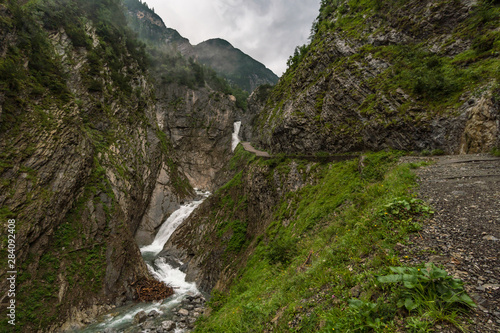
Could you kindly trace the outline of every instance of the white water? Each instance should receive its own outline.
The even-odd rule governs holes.
[[[113,314],[108,314],[97,323],[89,326],[79,332],[91,333],[96,332],[101,332],[106,328],[125,329],[125,333],[132,325],[134,317],[140,310],[149,313],[152,309],[164,314],[181,302],[185,296],[199,294],[196,284],[185,281],[186,274],[166,263],[164,258],[157,256],[174,231],[210,194],[209,192],[203,192],[195,189],[197,194],[202,199],[182,205],[179,209],[172,213],[168,219],[163,223],[152,244],[139,248],[150,272],[157,280],[162,281],[174,288],[175,294],[164,301],[135,304],[112,310]],[[184,332],[180,329],[175,329],[176,333]]]
[[[239,133],[241,126],[241,121],[236,121],[238,122],[234,122],[234,131],[232,135],[232,151],[234,151],[240,141],[239,137]]]
[[[144,254],[147,252],[154,253],[152,254],[157,255],[163,248],[163,247],[177,227],[193,212],[195,208],[199,206],[203,201],[210,193],[196,190],[197,194],[202,196],[202,200],[191,202],[182,206],[177,210],[173,212],[165,222],[161,225],[160,229],[154,239],[153,243],[147,246],[140,248],[141,253]]]

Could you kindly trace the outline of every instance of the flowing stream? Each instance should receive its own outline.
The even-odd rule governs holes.
[[[241,126],[241,121],[236,121],[238,122],[234,122],[234,131],[232,135],[232,151],[234,151],[240,141],[239,137],[239,133]]]
[[[140,248],[141,253],[146,264],[152,275],[158,280],[162,281],[175,288],[175,294],[163,301],[146,303],[136,303],[113,309],[110,313],[97,318],[97,323],[90,325],[82,330],[78,330],[74,332],[94,333],[101,332],[107,329],[112,329],[125,332],[137,332],[137,326],[133,323],[135,315],[141,311],[148,313],[153,310],[157,311],[162,314],[158,322],[166,320],[171,318],[170,310],[180,303],[186,296],[199,294],[196,284],[185,281],[185,273],[181,272],[178,268],[172,268],[164,259],[158,256],[163,247],[177,227],[210,195],[210,193],[201,191],[195,189],[197,194],[198,199],[183,205],[179,209],[172,213],[166,221],[161,226],[152,244]],[[179,333],[185,331],[177,328],[174,332]]]

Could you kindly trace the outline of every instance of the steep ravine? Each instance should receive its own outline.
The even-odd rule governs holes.
[[[209,292],[214,288],[224,290],[229,287],[237,272],[245,266],[246,260],[256,245],[255,240],[262,235],[272,220],[277,205],[289,194],[297,191],[305,185],[314,183],[315,163],[298,165],[295,161],[276,169],[276,162],[267,163],[263,160],[259,163],[252,163],[250,167],[244,167],[256,157],[251,153],[244,151],[240,144],[230,164],[233,171],[238,173],[229,182],[219,189],[200,206],[171,236],[160,255],[161,256],[177,258],[183,262],[187,280],[196,282],[201,290]]]
[[[64,20],[58,25],[41,28],[32,18],[33,13],[44,15],[53,14],[52,9],[41,6],[21,8],[16,4],[2,5],[1,54],[7,64],[28,63],[27,67],[17,68],[16,87],[2,85],[2,128],[0,144],[2,153],[0,196],[2,223],[16,219],[17,323],[15,330],[20,332],[53,331],[80,325],[103,311],[135,297],[130,284],[139,279],[150,275],[141,257],[134,238],[149,238],[163,220],[184,201],[192,199],[194,194],[191,185],[179,166],[179,157],[170,143],[170,134],[163,122],[167,112],[155,101],[153,85],[141,62],[145,56],[125,49],[129,44],[115,45],[89,21],[82,25],[79,17],[74,18],[85,45],[76,43],[75,30],[68,35]],[[228,139],[219,144],[228,147],[220,153],[230,152],[232,120],[231,112],[227,112],[217,121],[227,121],[228,130],[216,129],[210,140],[219,134]],[[21,22],[32,22],[29,27],[43,47],[35,54],[23,42],[30,36],[25,30],[27,25]],[[43,67],[34,67],[35,56],[52,57],[45,65],[50,69],[52,65],[56,74],[46,74]],[[38,81],[44,75],[61,75],[53,78],[60,86],[46,86],[50,81]],[[6,226],[2,231],[2,253],[6,259]],[[207,185],[206,180],[196,175],[190,177],[194,184]],[[31,88],[15,93],[28,79],[33,81]],[[85,16],[86,3],[75,2],[75,7]],[[6,290],[5,268],[2,272],[1,290]],[[3,317],[2,328],[10,329]],[[115,52],[110,59],[104,50]],[[3,294],[2,305],[10,300]],[[118,26],[117,34],[127,30]],[[119,16],[122,10],[111,10]],[[65,6],[58,9],[65,14]],[[121,72],[116,72],[117,61]],[[4,64],[1,75],[6,75]]]

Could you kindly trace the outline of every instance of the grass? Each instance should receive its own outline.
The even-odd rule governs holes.
[[[344,332],[359,332],[371,330],[376,326],[377,331],[392,332],[412,326],[418,327],[431,326],[443,316],[442,312],[430,310],[424,313],[398,312],[397,291],[381,285],[376,277],[388,274],[389,267],[398,265],[399,259],[394,247],[396,243],[405,241],[410,233],[420,229],[422,222],[433,213],[423,202],[413,197],[412,189],[415,185],[415,176],[411,171],[416,165],[396,165],[395,162],[401,154],[397,152],[368,153],[365,163],[367,167],[360,173],[357,168],[357,161],[352,161],[323,165],[314,186],[308,185],[294,193],[287,194],[275,209],[273,220],[268,226],[264,234],[255,239],[255,249],[231,286],[227,291],[214,290],[210,301],[211,315],[198,321],[196,332],[260,332],[273,327],[275,332],[330,332],[334,330]],[[447,318],[452,321],[454,315],[446,313]],[[354,293],[357,301],[351,300]]]

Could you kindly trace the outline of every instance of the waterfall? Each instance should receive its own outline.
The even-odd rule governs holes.
[[[234,122],[234,131],[232,135],[232,151],[234,151],[240,141],[239,136],[238,136],[241,126],[241,121],[236,121],[238,122]]]
[[[178,210],[174,211],[169,217],[161,226],[152,244],[145,246],[140,249],[141,253],[144,254],[147,252],[152,253],[156,256],[163,248],[163,247],[177,227],[193,212],[195,208],[199,206],[203,201],[210,193],[208,192],[203,192],[196,190],[197,194],[203,196],[200,200],[191,202],[181,206]]]
[[[169,313],[170,310],[181,302],[186,296],[191,295],[199,294],[196,284],[185,281],[186,274],[181,271],[177,268],[174,268],[167,263],[164,258],[157,256],[174,231],[211,193],[205,192],[195,189],[199,199],[183,205],[177,210],[173,212],[161,226],[152,244],[140,248],[141,253],[146,264],[152,275],[158,280],[175,287],[175,294],[163,301],[135,304],[113,309],[112,314],[107,315],[96,323],[76,332],[83,333],[81,332],[90,333],[101,332],[105,329],[118,329],[127,331],[133,327],[134,316],[141,311],[150,311],[155,310],[163,314]],[[174,332],[179,333],[185,331],[177,328]]]

